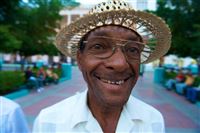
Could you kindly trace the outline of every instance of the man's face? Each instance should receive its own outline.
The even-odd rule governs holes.
[[[78,63],[79,67],[82,72],[84,78],[88,85],[88,89],[89,102],[95,101],[105,106],[123,106],[127,101],[133,88],[136,83],[139,74],[140,56],[140,52],[135,52],[135,58],[131,59],[127,58],[124,53],[120,47],[116,48],[114,53],[110,56],[106,58],[98,58],[102,55],[94,56],[93,50],[101,50],[105,48],[98,45],[105,44],[110,44],[111,42],[124,44],[123,43],[127,41],[120,41],[122,40],[141,41],[138,35],[132,31],[125,28],[120,27],[116,26],[107,26],[105,27],[101,27],[91,32],[88,36],[86,40],[85,48],[82,52],[78,51],[77,58]],[[135,45],[134,47],[137,49],[141,46]],[[89,46],[91,45],[96,45],[93,47]],[[132,52],[135,50],[131,51]]]

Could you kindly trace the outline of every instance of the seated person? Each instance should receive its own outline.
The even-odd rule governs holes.
[[[186,76],[186,79],[184,83],[176,83],[176,89],[177,93],[183,94],[187,94],[186,93],[187,88],[192,86],[194,82],[195,79],[191,72],[188,72]]]
[[[37,73],[37,77],[40,82],[40,83],[42,87],[45,82],[46,78],[46,73],[43,67],[41,67],[38,71]]]
[[[194,103],[198,100],[200,100],[200,83],[198,87],[190,87],[185,91],[187,91],[186,94],[186,98],[190,101]]]
[[[29,77],[34,77],[34,75],[30,66],[29,65],[26,69],[25,74],[25,78],[26,82],[31,78]]]
[[[28,66],[25,72],[25,77],[28,88],[30,87],[31,88],[36,88],[39,93],[41,89],[42,91],[43,87],[42,89],[43,84],[41,83],[40,79],[39,79],[35,77],[33,71],[32,73],[32,68]]]
[[[178,83],[184,82],[185,78],[185,76],[182,71],[183,70],[179,70],[179,71],[176,77],[174,78],[176,79],[170,79],[165,83],[167,84],[165,84],[168,90],[170,90],[174,88],[175,88],[175,84]]]
[[[49,67],[46,71],[46,75],[48,82],[54,82],[56,85],[58,82],[58,75],[57,74],[53,72],[53,68],[51,67]]]
[[[3,133],[29,133],[28,125],[23,112],[20,106],[16,103],[15,102],[8,99],[4,97],[0,96],[0,128],[0,132]]]
[[[33,71],[32,73],[32,68],[28,66],[26,69],[25,74],[25,79],[26,83],[30,84],[29,83],[31,84],[31,88],[34,87],[36,87],[37,89],[38,83],[36,76],[35,78]]]

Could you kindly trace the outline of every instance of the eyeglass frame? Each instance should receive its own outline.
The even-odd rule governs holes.
[[[146,44],[142,42],[130,40],[118,39],[110,37],[100,36],[96,36],[94,37],[99,37],[107,39],[111,39],[121,41],[127,41],[124,43],[116,43],[116,42],[111,44],[112,48],[112,52],[109,56],[103,57],[99,57],[99,56],[94,54],[90,52],[87,52],[93,55],[95,57],[101,59],[107,59],[111,57],[116,51],[117,48],[119,47],[123,53],[127,61],[128,61],[130,56],[127,55],[126,52],[127,54],[125,47],[128,43],[129,42],[134,42],[138,44],[144,46],[140,49],[139,47],[138,49],[140,54],[138,55],[141,55],[142,50],[143,52],[144,47]],[[82,40],[83,44],[87,44],[89,42],[87,41],[83,41]],[[135,60],[137,59],[133,58],[131,58]],[[85,50],[85,45],[84,48]],[[139,57],[138,60],[140,59]]]

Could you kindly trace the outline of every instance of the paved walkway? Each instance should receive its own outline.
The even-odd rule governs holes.
[[[140,77],[135,88],[134,87],[132,95],[133,95],[148,103],[156,108],[163,114],[165,121],[166,129],[166,133],[200,133],[200,108],[196,104],[192,104],[185,99],[184,97],[177,94],[171,91],[168,91],[161,86],[153,83],[153,72],[146,72],[143,77]],[[73,75],[72,79],[58,84],[59,85],[53,85],[45,87],[44,91],[40,93],[33,91],[30,95],[19,98],[14,101],[18,102],[21,105],[26,115],[30,128],[32,128],[33,122],[40,110],[62,100],[74,94],[78,91],[83,91],[86,87],[85,83],[80,72],[76,66],[73,70]]]

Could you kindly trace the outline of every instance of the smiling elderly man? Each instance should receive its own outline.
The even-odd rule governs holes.
[[[77,60],[79,68],[81,71],[88,87],[85,91],[69,98],[41,111],[35,122],[34,127],[34,132],[103,132],[107,133],[122,132],[131,132],[160,133],[164,132],[164,121],[161,113],[149,105],[130,95],[132,90],[136,83],[139,75],[139,67],[141,63],[147,63],[159,58],[167,52],[170,46],[171,32],[164,22],[160,18],[148,13],[133,10],[130,5],[122,1],[116,0],[111,0],[97,5],[85,16],[80,18],[71,24],[62,29],[58,34],[56,40],[57,41],[56,46],[62,53]]]

